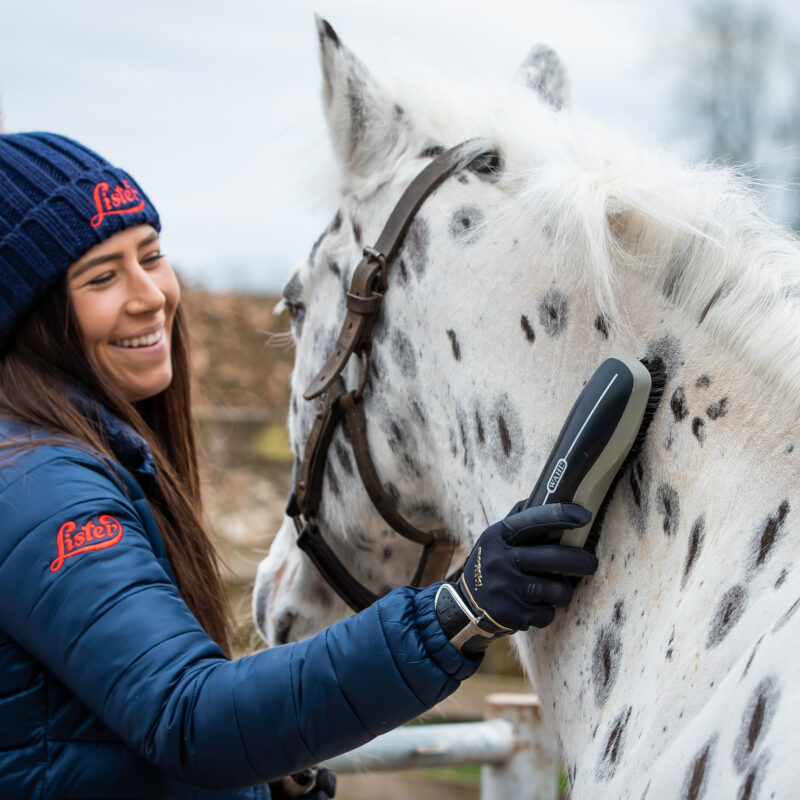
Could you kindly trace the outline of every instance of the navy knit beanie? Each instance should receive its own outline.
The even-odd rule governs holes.
[[[158,213],[148,198],[131,177],[79,143],[56,134],[38,133],[0,134],[0,356],[6,350],[14,335],[37,305],[73,262],[79,259],[93,247],[118,232],[142,224],[149,224],[160,231]]]

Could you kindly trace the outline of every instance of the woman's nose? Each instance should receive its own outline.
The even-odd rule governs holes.
[[[152,274],[145,270],[140,265],[134,269],[131,284],[131,292],[128,302],[128,312],[133,313],[142,313],[158,311],[165,305],[166,297],[154,279]]]

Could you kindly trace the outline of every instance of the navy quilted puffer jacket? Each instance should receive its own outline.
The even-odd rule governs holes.
[[[432,601],[437,585],[421,590],[401,587],[360,613],[303,642],[273,648],[233,661],[227,660],[182,602],[143,489],[154,476],[154,462],[144,442],[107,413],[104,420],[123,470],[71,446],[39,445],[0,463],[0,798],[269,798],[265,782],[343,752],[422,713],[454,690],[477,667],[448,645],[435,616]],[[0,441],[20,433],[20,428],[0,419]]]

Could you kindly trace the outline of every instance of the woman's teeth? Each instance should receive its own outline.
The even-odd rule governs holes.
[[[133,348],[151,346],[160,341],[163,335],[163,330],[144,336],[136,337],[115,341],[113,345],[128,348]]]

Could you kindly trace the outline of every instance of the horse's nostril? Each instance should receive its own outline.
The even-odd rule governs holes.
[[[276,623],[275,628],[275,639],[278,644],[286,644],[289,640],[289,635],[292,625],[296,619],[296,612],[290,611],[286,611],[281,614]]]

